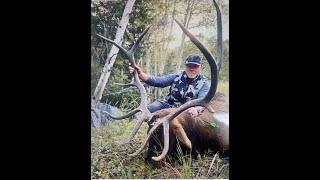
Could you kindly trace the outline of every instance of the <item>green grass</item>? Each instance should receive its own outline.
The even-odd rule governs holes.
[[[149,178],[153,179],[176,178],[174,179],[183,178],[229,178],[229,164],[228,159],[221,159],[217,157],[212,167],[208,173],[212,160],[215,154],[211,150],[202,157],[199,156],[197,160],[188,155],[178,154],[178,160],[175,159],[168,156],[163,160],[161,162],[160,167],[152,167],[144,162],[145,151],[136,157],[129,157],[128,154],[133,152],[138,149],[145,138],[146,137],[147,125],[145,124],[141,127],[139,132],[134,139],[133,142],[127,145],[120,145],[119,142],[123,141],[130,135],[135,123],[126,119],[127,120],[115,121],[110,122],[107,126],[98,128],[91,128],[91,179],[98,179],[125,178],[136,179]]]

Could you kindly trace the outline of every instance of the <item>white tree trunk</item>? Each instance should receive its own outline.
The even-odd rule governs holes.
[[[94,92],[91,105],[94,106],[101,100],[103,92],[105,88],[111,73],[111,70],[116,59],[119,49],[114,45],[112,45],[112,47],[108,55],[105,66],[104,67],[98,83]],[[126,28],[129,21],[129,16],[132,10],[135,0],[128,0],[127,2],[118,27],[117,29],[116,36],[114,41],[119,44],[122,44],[123,38],[124,33]]]

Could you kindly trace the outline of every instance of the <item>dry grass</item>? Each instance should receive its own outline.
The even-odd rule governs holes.
[[[143,125],[139,132],[132,143],[128,145],[119,145],[118,143],[128,137],[135,123],[134,122],[127,120],[117,121],[110,122],[107,126],[99,128],[92,128],[91,135],[91,179],[106,179],[121,178],[140,179],[144,178],[151,179],[157,179],[172,178],[176,179],[185,178],[215,178],[220,179],[229,178],[229,165],[228,158],[221,159],[218,154],[212,163],[215,153],[211,151],[207,152],[204,156],[198,156],[198,159],[194,159],[188,155],[178,154],[178,160],[169,156],[160,162],[159,167],[152,167],[144,162],[145,152],[136,157],[129,157],[127,154],[132,152],[138,148],[146,136],[147,125]]]
[[[130,157],[126,154],[133,152],[138,149],[145,138],[147,134],[147,125],[145,124],[141,127],[139,132],[134,139],[133,142],[127,145],[120,145],[119,143],[127,138],[133,129],[135,122],[127,120],[115,121],[110,122],[107,126],[98,128],[91,128],[91,179],[111,179],[115,178],[120,179],[146,179],[181,179],[179,178],[187,179],[191,178],[206,179],[229,179],[229,162],[228,158],[220,158],[219,155],[212,151],[207,152],[204,156],[198,156],[197,160],[188,155],[183,155],[182,153],[178,153],[178,159],[168,156],[163,160],[161,162],[157,168],[144,163],[145,151],[136,157]],[[229,104],[229,81],[220,81],[216,92],[223,93],[225,98],[220,106],[225,108],[224,106]]]

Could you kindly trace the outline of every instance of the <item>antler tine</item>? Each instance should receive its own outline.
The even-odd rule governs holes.
[[[223,59],[223,55],[222,38],[222,23],[221,12],[219,7],[215,0],[213,0],[214,5],[216,9],[217,15],[217,57],[218,71],[220,71],[222,64]]]
[[[147,93],[144,86],[143,85],[140,80],[137,73],[135,71],[134,73],[134,83],[133,83],[139,90],[141,99],[140,103],[141,109],[147,110]],[[148,112],[150,113],[149,110]]]
[[[144,36],[148,31],[150,29],[151,25],[149,25],[142,33],[134,44],[131,48],[129,52],[132,56],[132,60],[130,60],[131,66],[136,69],[136,70],[139,74],[140,72],[139,68],[138,68],[134,58],[134,54],[136,50],[136,49],[139,45],[140,41],[142,40]]]
[[[144,122],[151,118],[151,113],[147,108],[147,94],[145,89],[138,77],[137,72],[134,72],[134,81],[133,85],[134,85],[139,89],[141,100],[140,99],[140,104],[138,108],[142,113],[140,117],[138,117],[138,120],[134,128],[134,129],[126,141],[125,141],[121,144],[126,144],[130,142],[134,137],[138,131],[142,124]]]
[[[135,86],[135,84],[131,83],[124,84],[122,83],[114,83],[115,85],[124,86]]]
[[[111,118],[119,120],[133,115],[136,113],[140,112],[143,114],[142,115],[138,117],[138,120],[130,136],[129,137],[123,144],[129,143],[134,137],[136,133],[137,133],[143,122],[147,120],[151,115],[150,111],[147,108],[147,94],[145,89],[138,76],[138,69],[135,62],[134,57],[134,53],[136,49],[146,33],[147,33],[150,27],[151,26],[148,26],[139,37],[130,50],[128,51],[113,41],[98,34],[97,35],[118,47],[121,51],[123,51],[129,60],[130,62],[132,67],[134,67],[137,71],[134,72],[134,81],[126,85],[132,85],[136,86],[139,90],[141,99],[140,104],[137,108],[128,113],[127,114],[120,117],[115,117],[106,112]]]
[[[130,156],[135,156],[139,154],[144,148],[147,144],[149,137],[150,139],[150,135],[148,132],[148,137],[146,138],[147,140],[143,142],[143,143],[138,150],[135,150],[137,151],[131,154],[127,154]],[[151,120],[153,117],[153,112],[150,117],[149,115],[149,117],[145,120],[147,121]]]
[[[98,36],[109,42],[113,44],[117,47],[126,55],[129,60],[133,58],[132,57],[130,53],[125,49],[121,46],[119,45],[115,42],[99,34],[97,34]]]
[[[132,47],[131,46],[130,53],[132,53],[134,56],[135,51],[138,46],[140,42],[144,36],[148,31],[150,29],[151,25],[149,25],[142,33]],[[136,65],[135,63],[134,65]]]
[[[168,152],[169,146],[169,120],[167,120],[162,124],[163,126],[164,142],[164,147],[162,153],[157,157],[152,157],[153,160],[158,161],[159,161],[165,157]]]
[[[137,133],[141,126],[144,121],[143,119],[139,119],[136,123],[136,124],[132,132],[131,133],[131,134],[128,139],[121,143],[121,145],[128,144],[134,137],[136,133]]]
[[[124,115],[117,117],[113,116],[109,113],[106,111],[102,111],[105,113],[113,119],[117,120],[121,120],[122,119],[127,118],[139,112],[140,112],[142,111],[138,108],[137,108],[133,110]]]
[[[146,146],[148,141],[150,138],[149,132],[148,135],[146,139],[143,143],[138,150],[135,150],[137,151],[131,154],[127,154],[130,156],[135,156],[139,154],[145,147]]]

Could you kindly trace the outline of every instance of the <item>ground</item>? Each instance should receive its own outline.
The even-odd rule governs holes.
[[[144,162],[144,159],[146,151],[135,157],[128,156],[128,154],[133,152],[138,149],[146,136],[147,127],[146,123],[140,128],[139,132],[131,143],[127,145],[121,145],[118,143],[128,138],[134,125],[134,121],[130,121],[129,119],[118,121],[112,121],[107,126],[98,128],[91,128],[91,179],[98,179],[123,178],[141,179],[144,178],[152,179],[179,178],[224,179],[229,179],[229,158],[227,157],[221,158],[218,153],[211,151],[207,152],[204,156],[198,156],[197,160],[187,155],[184,156],[180,154],[178,159],[173,159],[172,157],[168,156],[162,161],[159,167],[152,166]],[[215,110],[219,112],[229,112],[228,91],[224,91],[223,87],[217,90],[223,91],[223,93],[217,93],[212,104]]]

